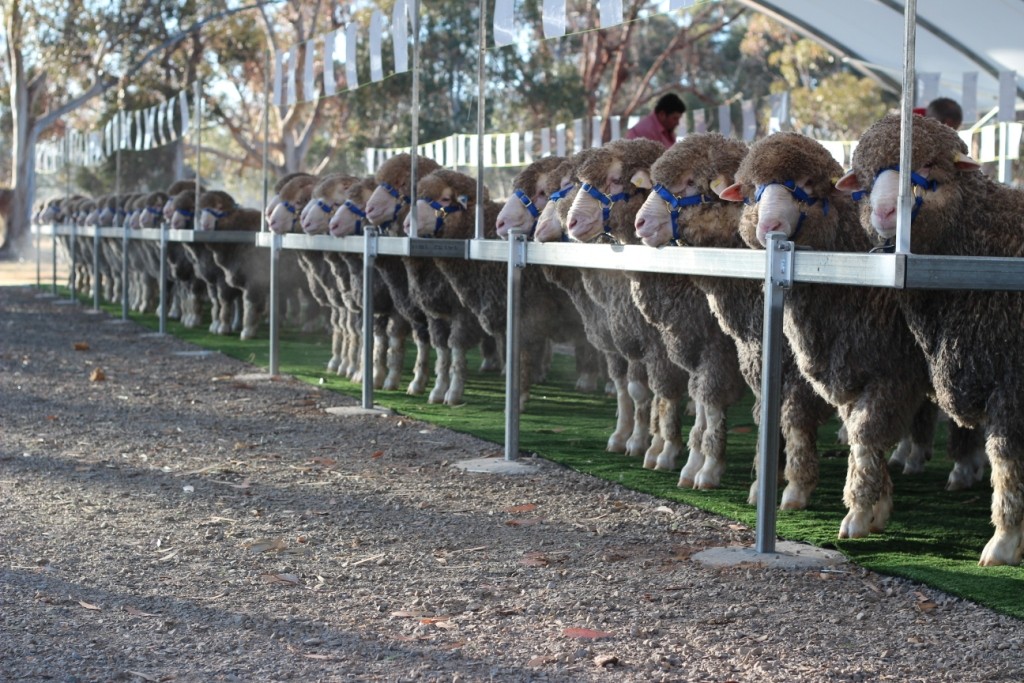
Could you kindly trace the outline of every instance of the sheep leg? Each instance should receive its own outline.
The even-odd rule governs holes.
[[[397,315],[390,315],[388,319],[387,334],[387,351],[385,361],[386,375],[382,385],[383,389],[391,391],[399,389],[401,382],[401,376],[404,364],[406,340],[412,328],[405,319]]]
[[[422,326],[413,326],[413,335],[417,350],[412,379],[409,384],[406,391],[407,395],[419,395],[424,393],[429,374],[430,341],[428,331]]]
[[[704,465],[705,457],[701,449],[703,434],[707,426],[707,415],[703,403],[697,402],[695,409],[695,422],[689,433],[688,444],[689,452],[687,462],[681,470],[678,484],[678,488],[693,488],[697,476]]]
[[[949,437],[947,447],[950,456],[954,461],[954,466],[949,475],[946,486],[946,490],[952,491],[968,489],[981,480],[984,474],[987,459],[985,451],[984,436],[980,429],[967,428],[961,427],[951,420],[949,426]]]
[[[725,409],[719,405],[702,401],[698,403],[704,406],[706,426],[701,438],[701,450],[704,455],[704,463],[694,479],[694,489],[713,489],[719,487],[726,467],[726,437],[727,429]]]
[[[627,440],[629,435],[633,430],[634,406],[628,391],[626,375],[627,371],[626,362],[621,356],[613,355],[607,355],[606,360],[610,379],[613,383],[616,400],[616,426],[607,443],[606,452],[623,453],[627,450]]]
[[[450,347],[436,347],[435,376],[435,385],[428,397],[428,403],[435,404],[443,403],[450,385],[450,378],[452,357],[452,353]]]
[[[362,339],[359,316],[355,312],[346,309],[344,316],[347,342],[345,364],[345,376],[354,382],[358,383],[362,382],[361,362],[362,356],[361,351]]]
[[[651,439],[650,444],[644,455],[643,467],[647,469],[656,469],[658,458],[664,447],[665,443],[661,433],[661,413],[664,397],[656,394],[652,400],[649,423],[649,432]]]
[[[807,507],[811,495],[817,485],[819,478],[819,460],[816,445],[816,430],[813,425],[798,425],[784,419],[782,424],[786,458],[784,474],[787,484],[781,496],[780,510],[802,510]]]
[[[844,489],[844,502],[849,511],[841,524],[838,538],[863,538],[871,533],[884,530],[892,507],[892,483],[880,450],[861,444],[852,444],[848,464],[848,471]]]
[[[577,375],[577,380],[575,386],[575,391],[583,393],[592,393],[598,390],[600,375],[600,357],[598,352],[587,340],[581,340],[574,345],[574,353]]]
[[[331,344],[331,357],[327,364],[327,370],[331,372],[337,372],[341,361],[343,341],[343,332],[340,327],[337,309],[332,307],[330,314]]]
[[[634,409],[633,430],[626,444],[626,455],[633,457],[638,457],[646,451],[650,441],[649,424],[652,399],[650,389],[645,381],[631,379],[628,383],[628,393],[633,402]]]
[[[889,460],[889,464],[894,467],[902,465],[904,474],[918,474],[923,473],[927,462],[932,458],[932,445],[934,438],[938,415],[938,407],[930,401],[923,401],[913,417],[909,439],[905,436]]]
[[[1021,489],[1024,484],[1024,459],[1020,450],[1007,436],[998,433],[994,425],[986,441],[986,450],[992,470],[991,478],[993,490],[991,509],[991,520],[996,531],[984,548],[979,561],[979,566],[1020,565],[1024,548],[1024,502],[1021,497]]]
[[[245,290],[242,298],[243,314],[242,329],[240,333],[240,338],[244,340],[252,339],[256,337],[258,332],[260,323],[264,312],[264,303],[259,295],[255,292],[251,290]]]
[[[483,357],[480,368],[480,372],[500,372],[504,370],[503,346],[497,338],[486,334],[481,342],[481,352]]]
[[[467,359],[466,350],[461,347],[452,347],[451,351],[450,378],[448,391],[445,393],[444,404],[451,406],[461,404],[464,391],[467,368]]]
[[[664,445],[657,457],[655,469],[662,471],[673,471],[677,466],[677,458],[682,449],[681,439],[682,415],[680,408],[682,404],[679,399],[673,399],[663,398],[659,405],[659,425]]]

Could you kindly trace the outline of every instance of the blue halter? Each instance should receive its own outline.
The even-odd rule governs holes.
[[[643,192],[641,188],[635,188],[634,192],[623,191],[614,195],[607,195],[588,183],[583,183],[579,188],[601,203],[602,207],[602,213],[603,229],[605,234],[610,234],[610,229],[609,225],[611,205],[616,202],[627,200],[636,194]]]
[[[549,198],[549,203],[556,203],[565,198],[567,194],[575,188],[575,183],[570,183],[570,184],[553,193]],[[564,229],[562,230],[560,241],[564,242],[568,242],[570,241]],[[531,231],[530,237],[533,238],[533,232]]]
[[[383,181],[379,186],[389,193],[389,195],[398,200],[398,201],[395,205],[392,220],[393,221],[397,220],[398,215],[401,210],[402,206],[410,204],[410,198],[388,183]]]
[[[673,241],[685,243],[680,236],[678,220],[681,209],[715,201],[712,197],[702,194],[693,195],[688,197],[680,197],[671,193],[666,187],[657,182],[651,189],[672,208],[670,212],[672,235]]]
[[[929,180],[917,173],[912,171],[910,177],[914,198],[914,206],[911,213],[912,222],[915,219],[918,212],[923,203],[923,198],[920,191],[925,190],[933,192],[937,190],[938,184],[936,180]],[[881,169],[876,173],[875,180],[883,173],[887,171],[894,171],[899,173],[901,167],[897,164],[895,165]]]
[[[363,235],[362,224],[363,220],[366,218],[366,214],[364,210],[350,200],[345,200],[342,207],[355,215],[357,218],[354,229],[354,235]]]
[[[442,206],[438,201],[430,199],[426,197],[420,197],[419,200],[425,202],[435,210],[435,224],[433,233],[435,237],[441,232],[444,222],[448,215],[463,210],[462,204],[454,203],[447,206]]]
[[[807,206],[813,206],[818,202],[818,198],[811,197],[791,179],[787,181],[778,181],[757,186],[755,196],[755,203],[760,201],[762,195],[766,188],[773,185],[779,185],[790,191],[794,198],[801,204]],[[806,217],[806,213],[801,210],[795,231],[790,237],[790,241],[795,240],[801,231],[803,223]],[[823,215],[827,216],[829,209],[829,203],[827,199],[821,199]]]
[[[525,208],[534,219],[529,232],[529,238],[532,238],[535,232],[540,212],[530,198],[522,189],[516,188],[513,193],[516,198],[518,198]]]
[[[337,207],[337,205],[333,204],[329,204],[322,200],[318,198],[316,202],[317,207],[321,209],[324,213],[329,215],[332,214]]]

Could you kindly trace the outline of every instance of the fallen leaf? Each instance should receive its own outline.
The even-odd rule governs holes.
[[[159,558],[157,562],[167,562],[174,558],[177,554],[178,556],[179,550],[174,550]]]
[[[260,576],[266,583],[284,583],[292,585],[297,585],[301,583],[301,581],[298,576],[291,574],[283,573],[281,574],[264,574]]]
[[[378,450],[374,452],[373,452],[370,458],[377,459],[384,455],[384,451],[382,450]]]
[[[538,567],[547,567],[550,563],[549,558],[542,553],[538,552],[532,552],[525,554],[519,563],[525,566]]]
[[[557,661],[556,657],[549,655],[543,655],[534,657],[527,662],[526,666],[531,667],[540,667]]]
[[[336,658],[332,655],[322,654],[307,653],[302,655],[303,657],[316,660],[333,660]]]
[[[668,506],[658,506],[653,512],[674,515],[674,511]]]
[[[159,678],[147,675],[136,671],[126,670],[126,674],[140,678],[145,681],[154,682],[159,681]]]
[[[236,483],[225,481],[217,480],[213,480],[213,483],[221,484],[233,488],[243,490],[249,488],[250,484],[250,478],[245,478],[242,482]]]
[[[270,551],[279,552],[288,548],[287,544],[283,538],[275,538],[273,539],[262,539],[253,541],[248,544],[249,549],[256,553]]]
[[[73,345],[73,349],[77,351],[85,351],[90,349],[89,343],[85,342],[74,342]]]
[[[78,603],[79,605],[88,610],[101,611],[102,609],[101,607],[84,601],[79,600]]]
[[[424,617],[426,614],[426,612],[422,610],[398,610],[391,613],[391,617],[402,618],[415,618]]]
[[[523,526],[523,527],[536,525],[544,521],[544,517],[536,516],[535,517],[511,519],[506,521],[506,525],[514,527],[518,527]]]
[[[747,531],[750,529],[746,526],[741,524],[729,524],[728,527],[730,530],[737,531]]]
[[[516,514],[530,512],[537,509],[538,505],[530,503],[532,504],[524,504],[508,507],[504,511],[509,513]]]
[[[326,467],[331,467],[338,463],[335,459],[324,457],[313,457],[309,462],[309,464],[320,465]]]
[[[96,382],[105,381],[106,377],[105,373],[102,369],[97,367],[92,370],[89,377],[90,381]]]
[[[141,617],[156,617],[161,616],[157,614],[144,612],[133,607],[129,606],[125,606],[124,609],[125,612],[132,616]]]
[[[619,661],[618,657],[613,655],[599,655],[594,657],[594,662],[597,667],[602,668],[617,665]]]
[[[437,624],[440,622],[447,622],[452,618],[449,616],[443,616],[441,617],[424,617],[420,619],[420,624]]]
[[[600,639],[613,637],[613,633],[601,631],[593,629],[578,627],[565,628],[562,634],[569,638],[586,639]]]

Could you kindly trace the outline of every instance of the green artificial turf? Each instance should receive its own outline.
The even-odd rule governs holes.
[[[943,489],[951,464],[945,454],[945,431],[942,427],[933,458],[923,475],[907,476],[893,472],[895,509],[886,532],[864,539],[839,541],[836,535],[845,511],[841,501],[848,449],[835,441],[837,425],[834,421],[820,430],[821,480],[806,511],[778,513],[777,532],[780,538],[837,549],[857,564],[882,573],[910,578],[1018,618],[1024,618],[1024,567],[978,568],[977,560],[992,531],[989,520],[990,486],[987,479],[970,491],[948,492]],[[655,472],[643,469],[639,459],[605,452],[606,441],[614,426],[615,400],[601,395],[585,395],[573,391],[575,379],[572,360],[557,354],[547,382],[533,387],[527,411],[521,415],[520,448],[569,467],[668,500],[684,503],[756,527],[756,510],[745,502],[752,480],[757,434],[751,415],[752,395],[729,411],[728,459],[730,463],[721,488],[712,492],[677,489],[678,472]],[[499,453],[504,443],[504,378],[496,373],[479,373],[479,356],[472,355],[463,406],[428,405],[425,396],[409,397],[403,391],[375,392],[375,402],[406,415],[494,442]],[[284,330],[280,334],[279,371],[325,388],[360,398],[361,387],[325,371],[331,348],[327,337]],[[223,337],[209,334],[206,330],[189,330],[170,320],[166,331],[196,344],[266,368],[270,361],[266,331],[261,339],[242,341],[235,335]],[[151,329],[158,329],[157,317],[132,315],[132,319]],[[120,306],[105,306],[115,317],[121,314]]]

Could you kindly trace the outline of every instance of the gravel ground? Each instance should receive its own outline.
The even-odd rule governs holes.
[[[771,569],[754,563],[715,569],[691,559],[701,549],[754,544],[751,531],[722,518],[632,492],[540,460],[533,475],[468,474],[452,463],[502,452],[500,447],[399,416],[335,416],[324,410],[356,401],[287,379],[268,381],[245,376],[258,369],[72,306],[37,297],[31,287],[0,288],[0,679],[74,681],[976,681],[1024,681],[1024,623],[917,584],[878,575],[848,564],[824,571]]]

